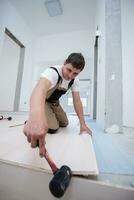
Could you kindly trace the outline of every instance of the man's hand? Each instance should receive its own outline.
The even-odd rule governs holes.
[[[91,135],[92,137],[92,131],[89,127],[88,128],[86,124],[82,124],[81,126],[80,124],[80,134],[84,133],[85,132]]]
[[[34,119],[29,119],[25,125],[23,131],[25,135],[26,136],[29,143],[31,143],[31,147],[34,148],[38,147],[37,146],[37,142],[38,140],[39,150],[40,155],[42,158],[45,154],[45,136],[47,132],[48,129],[47,124],[46,122],[45,124],[45,120],[39,120],[37,117],[34,121]]]

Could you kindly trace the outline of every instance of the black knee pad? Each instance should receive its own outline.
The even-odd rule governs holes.
[[[50,129],[49,127],[48,132],[49,134],[53,134],[57,132],[58,129]]]

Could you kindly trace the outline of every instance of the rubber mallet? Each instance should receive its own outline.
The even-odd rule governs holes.
[[[7,119],[5,120],[11,121],[12,119],[12,117],[6,117],[0,116],[0,120],[2,120]]]
[[[66,190],[69,185],[72,175],[72,171],[71,170],[68,166],[64,165],[60,167],[60,169],[57,167],[50,157],[45,147],[45,154],[44,156],[48,163],[51,168],[54,175],[52,179],[49,184],[49,188],[52,194],[56,197],[62,197],[64,194]],[[38,143],[37,146],[39,146],[39,143],[37,142]]]

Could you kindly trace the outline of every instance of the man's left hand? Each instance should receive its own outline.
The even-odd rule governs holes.
[[[85,123],[84,125],[80,125],[80,134],[87,133],[91,135],[92,137],[92,131]]]

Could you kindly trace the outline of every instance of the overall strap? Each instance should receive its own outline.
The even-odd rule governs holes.
[[[73,86],[74,80],[73,78],[69,83],[68,85],[68,89],[71,88],[72,84]]]
[[[59,73],[57,69],[54,67],[49,67],[53,69],[54,69],[57,73],[59,77],[58,78],[57,84],[61,82],[62,84],[62,78]],[[70,89],[73,84],[75,79],[73,79],[69,82],[68,87],[67,91],[69,89]]]
[[[58,79],[57,84],[61,82],[62,84],[62,78],[59,73],[57,69],[54,67],[49,67],[53,69],[57,72],[58,76]]]

